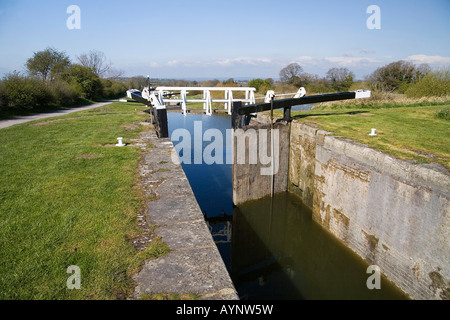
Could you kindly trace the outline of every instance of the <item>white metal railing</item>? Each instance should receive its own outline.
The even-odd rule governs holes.
[[[233,102],[240,101],[246,104],[255,104],[255,93],[256,89],[252,87],[168,87],[162,86],[155,89],[159,100],[159,104],[164,106],[164,95],[172,94],[172,97],[166,101],[181,103],[183,114],[186,115],[187,103],[194,102],[203,102],[203,108],[208,116],[212,114],[212,103],[217,102],[224,103],[224,109],[231,115]],[[187,95],[189,91],[203,91],[203,98],[188,98]],[[211,91],[224,91],[224,98],[211,98]],[[236,91],[245,92],[245,98],[233,98],[233,92],[238,92]]]

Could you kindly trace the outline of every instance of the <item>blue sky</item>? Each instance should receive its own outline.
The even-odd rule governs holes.
[[[25,62],[35,52],[51,47],[64,52],[76,63],[76,56],[94,49],[104,52],[116,69],[123,70],[126,76],[149,74],[152,78],[269,78],[278,78],[279,71],[290,62],[298,62],[305,71],[323,76],[330,67],[347,67],[360,79],[378,67],[394,61],[407,60],[417,63],[428,63],[434,68],[450,66],[450,0],[411,1],[401,0],[318,0],[314,1],[292,0],[236,0],[218,1],[212,0],[168,1],[66,0],[50,1],[0,0],[0,75],[16,70],[23,71]],[[81,11],[81,30],[67,29],[66,22],[70,15],[66,11],[69,5],[78,5]],[[366,22],[370,15],[366,11],[371,4],[379,6],[381,14],[381,29],[368,30]]]

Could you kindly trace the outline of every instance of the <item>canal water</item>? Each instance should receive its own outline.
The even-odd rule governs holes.
[[[215,140],[206,138],[202,143],[192,144],[191,157],[191,164],[182,164],[193,191],[209,225],[214,239],[241,299],[246,300],[266,299],[279,300],[318,299],[364,299],[371,300],[404,299],[408,298],[399,289],[382,276],[380,289],[368,289],[367,282],[374,272],[367,272],[368,264],[353,252],[344,246],[312,220],[312,213],[297,196],[287,193],[282,193],[255,201],[250,201],[234,209],[232,203],[232,185],[231,164],[225,162],[227,153],[231,153],[231,140],[226,138],[226,134],[230,134],[231,122],[228,115],[183,115],[179,113],[168,113],[169,137],[176,129],[185,128],[191,135],[191,141],[200,141],[193,136],[199,133],[199,124],[203,133],[209,129],[219,129],[223,135],[223,164],[194,163],[194,152],[201,152]],[[183,139],[173,140],[176,147]]]

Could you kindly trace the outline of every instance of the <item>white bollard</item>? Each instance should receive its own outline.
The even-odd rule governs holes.
[[[118,137],[117,140],[118,140],[118,144],[116,144],[116,146],[121,147],[126,145],[123,143],[123,137]]]
[[[300,98],[306,95],[306,91],[304,87],[300,87],[296,94],[295,94],[294,98]]]
[[[375,136],[378,134],[375,133],[376,129],[374,128],[372,128],[371,130],[371,134],[370,132],[369,136]]]
[[[271,98],[272,100],[275,96],[275,92],[272,90],[268,90],[266,94],[264,102],[266,103],[270,103],[271,102]]]

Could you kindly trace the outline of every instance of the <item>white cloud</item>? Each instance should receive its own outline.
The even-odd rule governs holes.
[[[342,67],[355,68],[373,66],[379,65],[382,61],[378,59],[366,57],[359,57],[344,55],[346,56],[324,57],[320,57],[302,56],[295,59],[294,58],[294,62],[298,62],[302,66],[306,67],[311,66],[315,67],[318,66],[325,68],[332,67]]]
[[[274,63],[274,60],[270,59],[271,58],[257,57],[239,57],[235,58],[229,59],[224,59],[212,61],[209,63],[213,64],[217,64],[223,66],[232,66],[241,64],[246,65],[251,65],[255,66],[260,65],[270,65]]]
[[[355,66],[359,66],[363,65],[366,66],[374,64],[377,64],[381,62],[380,60],[374,58],[360,57],[346,56],[344,56],[340,57],[329,57],[324,59],[332,63],[336,63],[338,66],[349,67]]]
[[[213,66],[224,67],[229,67],[241,65],[257,66],[266,65],[275,65],[278,63],[274,60],[269,58],[261,57],[237,57],[235,58],[229,58],[209,60],[171,60],[164,63],[156,64],[161,67],[163,66],[172,67],[209,67]]]
[[[305,69],[340,67],[354,68],[367,67],[376,67],[385,62],[382,60],[365,56],[360,56],[342,55],[344,56],[324,57],[302,56],[289,60],[276,59],[264,57],[240,57],[205,60],[188,60],[176,59],[165,62],[156,63],[154,62],[149,65],[152,67],[157,67],[161,68],[168,67],[174,67],[178,68],[193,67],[199,68],[204,67],[247,67],[272,67],[281,68],[293,62],[297,62]],[[314,70],[304,70],[311,73]]]
[[[167,62],[167,66],[171,67],[175,67],[180,65],[181,64],[183,63],[179,60],[171,60]]]
[[[416,64],[425,64],[423,63],[429,64],[435,66],[439,66],[450,65],[450,57],[444,57],[436,55],[434,56],[422,54],[416,54],[418,55],[413,55],[409,56],[405,59],[403,60],[409,61]]]
[[[356,77],[361,79],[366,75],[371,73],[377,68],[392,62],[396,61],[397,58],[386,56],[373,57],[368,55],[371,49],[361,49],[360,53],[355,55],[349,54],[344,54],[337,56],[300,56],[293,59],[281,59],[265,57],[256,57],[242,56],[225,58],[209,59],[176,59],[165,61],[151,62],[147,64],[150,68],[162,70],[166,70],[168,74],[173,72],[203,74],[233,74],[254,75],[260,77],[273,77],[278,75],[279,71],[290,63],[296,62],[302,66],[305,72],[321,75],[324,75],[330,68],[339,67],[347,68],[356,74]],[[410,61],[416,64],[428,63],[431,67],[438,68],[450,64],[450,57],[435,56],[420,54],[407,56],[404,60]]]
[[[318,57],[306,56],[299,56],[301,57],[294,58],[292,62],[295,62],[300,64],[301,65],[317,66],[323,64],[324,61],[323,58]]]

